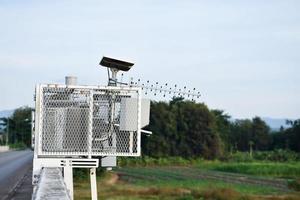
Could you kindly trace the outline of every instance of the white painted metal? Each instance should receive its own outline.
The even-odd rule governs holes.
[[[139,156],[140,148],[137,144],[140,132],[140,123],[135,123],[141,121],[140,105],[141,97],[139,88],[115,86],[106,87],[53,85],[40,85],[37,89],[37,100],[36,104],[37,115],[36,125],[38,145],[38,155],[50,157],[83,156]],[[126,115],[135,126],[133,136],[133,145],[129,148],[130,138],[130,132],[119,129],[115,124],[119,124],[120,117],[125,111],[129,113]],[[137,108],[133,109],[138,113],[131,116],[128,110],[122,110],[121,105],[122,99],[133,98],[136,103],[134,103]]]
[[[40,152],[38,141],[39,141],[40,125],[40,119],[38,113],[41,111],[40,106],[41,99],[39,98],[41,97],[40,92],[40,85],[37,85],[35,91],[35,122],[34,127],[35,125],[34,136],[34,157],[36,160],[39,150]]]
[[[134,133],[135,132],[131,131],[128,133],[130,134],[129,137],[129,153],[133,153],[133,151],[134,145],[133,147],[134,143]]]
[[[187,89],[187,87],[185,86],[181,88],[179,88],[176,84],[174,87],[170,85],[166,84],[168,83],[162,85],[157,82],[153,84],[152,84],[148,81],[144,83],[139,79],[136,81],[132,80],[134,79],[132,77],[131,80],[129,84],[131,86],[135,86],[141,87],[144,92],[145,95],[148,95],[152,93],[155,97],[156,96],[160,95],[164,97],[168,96],[173,97],[175,96],[180,97],[184,97],[185,99],[189,99],[194,100],[200,98],[201,95],[200,92],[196,91],[196,88],[191,89]]]
[[[141,99],[141,128],[145,127],[145,126],[149,125],[150,121],[150,100],[148,99]]]
[[[101,167],[115,167],[117,163],[117,160],[115,156],[109,156],[101,158]]]
[[[91,190],[91,194],[92,200],[97,200],[97,189],[96,174],[96,168],[91,168],[90,171],[90,178]]]
[[[73,191],[73,170],[72,166],[66,166],[62,169],[64,169],[64,181],[69,192],[69,194],[71,198],[71,200],[75,199],[74,198]]]
[[[82,158],[41,158],[37,158],[39,159],[34,159],[34,166],[37,166],[37,168],[52,167],[61,167],[70,166],[74,168],[85,168],[98,167],[99,165],[99,161],[98,159]]]
[[[152,135],[152,132],[151,131],[143,130],[142,128],[141,133],[144,133],[148,135]]]
[[[141,88],[138,88],[138,108],[137,113],[138,111],[137,118],[138,118],[137,123],[138,130],[137,131],[137,153],[139,157],[141,153],[141,127],[142,129],[141,122],[141,111],[142,107],[141,103],[142,98],[141,93],[142,95]]]
[[[94,100],[93,95],[93,91],[90,92],[89,101],[89,108],[88,125],[88,126],[88,155],[90,159],[92,155],[92,151],[93,135],[93,103],[94,105],[93,100]]]
[[[139,101],[135,98],[122,98],[121,101],[121,110],[124,111],[120,113],[120,130],[125,131],[136,131],[138,127],[137,126],[138,121],[136,120],[138,113],[138,105]],[[148,99],[141,99],[141,119],[140,124],[141,122],[141,127],[145,127],[149,124],[150,112],[150,100]]]
[[[64,181],[73,200],[73,168],[90,168],[91,194],[93,200],[97,200],[96,168],[99,166],[99,160],[91,158],[102,156],[101,163],[102,167],[111,167],[116,166],[116,156],[139,156],[141,152],[140,150],[141,136],[141,127],[149,123],[149,108],[150,102],[142,103],[141,92],[141,88],[137,87],[117,86],[78,86],[74,84],[61,85],[53,84],[36,85],[36,101],[34,127],[34,136],[35,150],[33,164],[33,184],[36,185],[39,181],[40,175],[43,168],[56,167],[62,168],[64,173]],[[125,122],[126,129],[121,129],[121,121],[121,117]],[[130,105],[125,108],[121,104],[128,101]],[[143,111],[144,104],[146,105]]]
[[[68,85],[77,85],[77,77],[73,76],[66,76],[65,79],[65,84]]]

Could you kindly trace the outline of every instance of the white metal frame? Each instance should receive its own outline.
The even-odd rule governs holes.
[[[89,168],[90,170],[91,192],[92,196],[92,200],[97,200],[96,168],[99,166],[99,160],[91,158],[94,156],[134,156],[132,157],[140,156],[141,152],[140,146],[141,142],[141,87],[115,86],[71,86],[51,84],[42,84],[36,86],[36,101],[34,127],[34,147],[33,173],[33,185],[37,185],[41,171],[45,167],[58,167],[63,169],[64,178],[66,186],[72,199],[73,199],[73,168]],[[111,154],[107,153],[93,153],[91,148],[89,149],[87,153],[81,154],[82,153],[76,154],[77,153],[62,155],[64,154],[52,155],[48,154],[42,151],[42,124],[43,122],[41,114],[42,110],[43,100],[42,96],[44,87],[63,88],[86,89],[114,90],[119,91],[136,91],[137,93],[138,104],[137,113],[137,148],[137,153],[115,153]],[[92,125],[90,122],[90,126],[88,130],[89,134],[89,142],[93,141],[92,140]],[[93,110],[92,105],[89,108],[89,114],[91,115]],[[91,143],[89,147],[92,147]]]
[[[40,156],[64,157],[67,156],[86,156],[90,154],[93,156],[119,156],[136,157],[140,156],[141,152],[140,146],[141,136],[141,102],[142,96],[140,87],[108,86],[71,86],[51,84],[42,84],[37,86],[36,93],[36,102],[35,133],[35,144],[38,150],[37,154]],[[137,149],[136,153],[126,153],[120,152],[116,153],[110,152],[112,153],[104,152],[91,152],[91,148],[89,153],[83,152],[76,152],[64,154],[62,153],[56,155],[52,153],[42,152],[42,132],[43,122],[41,112],[42,112],[43,100],[42,96],[43,92],[42,91],[44,87],[57,88],[83,89],[88,89],[92,91],[94,89],[103,90],[128,91],[136,91],[138,100],[137,117]],[[89,135],[91,143],[92,133],[90,128]],[[90,115],[93,108],[91,105],[90,110]],[[90,122],[90,126],[92,126],[91,124]]]

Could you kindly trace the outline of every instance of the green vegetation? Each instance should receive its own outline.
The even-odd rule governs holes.
[[[5,133],[4,135],[8,134],[8,142],[10,147],[13,148],[21,149],[25,147],[29,147],[31,144],[31,113],[32,109],[28,107],[23,107],[16,109],[11,117],[7,118],[0,118],[0,127],[4,127],[4,128],[1,133]],[[6,143],[6,137],[5,140],[1,141],[2,145]]]
[[[99,192],[100,198],[107,199],[209,199],[222,199],[226,200],[233,199],[288,199],[297,200],[300,194],[296,191],[299,191],[300,162],[281,162],[261,161],[241,162],[233,161],[227,162],[215,160],[211,161],[200,159],[186,159],[179,157],[162,158],[143,157],[139,158],[119,158],[118,163],[120,167],[116,168],[111,172],[98,171]],[[82,178],[76,178],[76,183],[75,194],[78,199],[89,199],[88,171],[81,171]]]
[[[175,98],[169,102],[152,102],[151,107],[150,125],[146,128],[153,132],[152,137],[143,136],[142,141],[142,147],[144,155],[157,158],[170,156],[175,157],[213,159],[229,160],[234,159],[238,159],[238,156],[244,161],[258,160],[281,161],[279,162],[299,160],[300,144],[300,120],[286,122],[291,126],[287,129],[282,128],[278,131],[272,131],[260,117],[255,117],[252,119],[246,119],[231,121],[229,115],[220,110],[210,110],[205,104],[186,101],[180,98]],[[238,155],[238,152],[247,152],[247,154],[242,153]]]
[[[232,161],[228,162],[214,161],[209,161],[201,159],[184,159],[180,157],[160,158],[155,159],[148,157],[144,157],[140,158],[118,158],[118,165],[124,167],[128,166],[132,167],[167,166],[195,166],[200,169],[220,171],[224,172],[239,173],[243,174],[263,176],[287,178],[300,178],[300,162],[282,162],[260,161],[256,161],[252,159],[250,162],[240,162]]]
[[[26,144],[22,142],[17,142],[19,143],[9,144],[9,148],[11,149],[18,150],[22,150],[27,148]]]
[[[227,155],[222,157],[221,160],[225,161],[242,162],[264,161],[281,162],[289,162],[300,161],[300,155],[299,153],[288,150],[276,149],[277,150],[269,151],[254,151],[251,156],[248,152],[236,152],[231,154],[227,154]]]
[[[150,124],[148,128],[150,130],[154,133],[150,138],[146,136],[142,138],[142,143],[143,151],[146,155],[154,157],[179,156],[187,158],[190,157],[197,157],[201,156],[208,159],[212,159],[222,155],[222,142],[217,131],[217,126],[214,118],[214,114],[210,112],[206,105],[192,102],[190,101],[183,101],[179,98],[177,98],[172,100],[169,104],[164,102],[152,102],[151,109]]]
[[[290,180],[288,183],[289,188],[294,189],[296,191],[300,191],[300,179],[295,179],[297,180]]]
[[[191,165],[203,162],[204,160],[200,158],[198,159],[187,159],[180,157],[166,157],[154,158],[146,156],[141,157],[136,158],[134,157],[130,158],[126,158],[122,157],[118,158],[118,166],[172,166],[170,165],[178,166],[182,166]]]
[[[173,168],[158,167],[148,168],[142,167],[144,168],[123,168],[115,170],[121,174],[121,180],[125,180],[134,185],[138,186],[149,187],[149,186],[154,187],[165,188],[163,187],[172,188],[198,189],[200,188],[203,190],[211,188],[217,189],[218,188],[227,188],[234,189],[239,192],[246,194],[276,194],[281,192],[271,187],[266,186],[262,187],[257,185],[242,184],[238,184],[225,182],[221,180],[214,180],[199,178],[198,175],[199,171],[192,168]]]
[[[151,167],[123,167],[115,169],[114,172],[110,172],[102,173],[101,178],[98,178],[98,193],[100,199],[141,199],[164,199],[168,200],[175,199],[203,199],[238,200],[252,199],[293,200],[299,199],[299,193],[291,191],[289,192],[276,188],[271,185],[252,184],[248,184],[241,181],[241,183],[233,183],[223,180],[216,180],[206,179],[199,177],[200,172],[202,171],[207,174],[205,170],[199,170],[197,167],[188,167],[184,166],[176,167],[172,166],[168,167],[164,166],[164,167],[153,166]],[[75,199],[89,199],[90,197],[89,179],[80,179],[75,182]],[[206,169],[213,168],[213,164],[204,162],[208,165],[205,165]],[[238,176],[235,180],[240,180]],[[253,175],[249,177],[255,178]],[[271,181],[274,179],[266,179]],[[262,180],[258,178],[257,180]]]
[[[300,162],[283,163],[269,162],[256,162],[246,163],[240,162],[242,163],[237,163],[211,162],[205,162],[201,164],[197,167],[201,168],[225,172],[237,173],[253,175],[264,176],[287,178],[299,178],[300,176]]]

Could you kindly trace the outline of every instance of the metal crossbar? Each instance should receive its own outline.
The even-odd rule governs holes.
[[[109,86],[105,87],[89,86],[42,85],[38,85],[36,92],[37,97],[36,102],[37,118],[35,126],[38,133],[37,143],[38,145],[38,155],[58,157],[73,156],[140,156],[141,103],[141,91],[139,87],[133,87]]]

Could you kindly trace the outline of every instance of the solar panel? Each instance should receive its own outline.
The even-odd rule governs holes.
[[[130,62],[114,59],[115,58],[103,57],[99,64],[105,67],[112,68],[114,68],[122,71],[126,71],[130,70],[130,68],[135,64]]]

